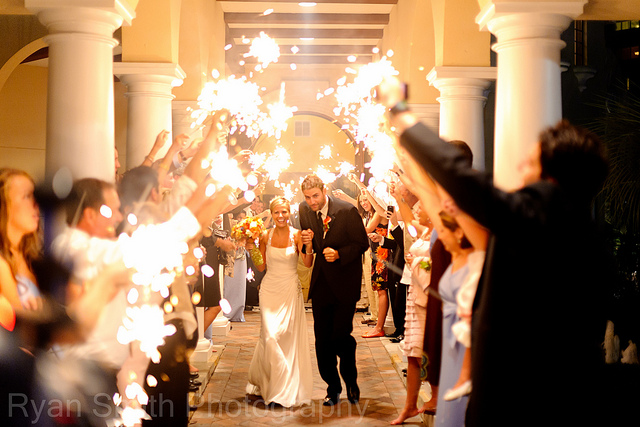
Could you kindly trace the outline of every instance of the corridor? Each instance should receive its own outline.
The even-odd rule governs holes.
[[[214,344],[217,351],[214,355],[218,360],[212,375],[201,396],[191,419],[190,426],[222,426],[229,425],[246,426],[281,425],[285,426],[328,425],[386,426],[397,417],[404,404],[406,394],[400,371],[404,367],[397,344],[391,344],[388,338],[377,338],[365,339],[360,336],[369,328],[359,322],[363,319],[362,313],[355,313],[353,334],[357,341],[358,384],[361,390],[361,399],[357,405],[349,404],[344,391],[340,404],[334,407],[323,407],[322,400],[326,394],[325,385],[318,373],[313,342],[313,320],[311,311],[306,313],[311,345],[314,381],[313,401],[311,405],[293,409],[266,407],[262,401],[245,400],[245,387],[247,383],[247,373],[260,330],[260,316],[258,312],[245,311],[246,323],[234,322],[230,333],[225,337],[214,337]],[[425,425],[419,417],[413,417],[404,425],[421,426]]]

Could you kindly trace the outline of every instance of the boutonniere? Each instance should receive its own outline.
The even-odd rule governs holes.
[[[431,271],[432,264],[430,258],[425,258],[425,259],[420,261],[419,264],[420,268],[428,272]]]
[[[323,220],[323,229],[324,233],[327,233],[330,227],[330,223],[332,218],[328,216]]]

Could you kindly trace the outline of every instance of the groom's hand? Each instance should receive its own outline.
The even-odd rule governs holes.
[[[323,250],[323,255],[324,255],[327,262],[333,262],[339,259],[339,255],[338,251],[332,248],[328,247]]]
[[[305,245],[311,245],[313,240],[314,233],[311,229],[301,230],[301,235],[302,243]]]

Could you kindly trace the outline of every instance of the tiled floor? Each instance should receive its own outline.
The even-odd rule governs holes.
[[[397,417],[404,404],[406,393],[402,378],[396,369],[401,369],[396,345],[390,345],[388,338],[360,338],[368,327],[361,325],[362,314],[357,312],[354,321],[354,335],[357,341],[358,384],[361,390],[361,401],[355,405],[350,404],[343,393],[340,404],[335,407],[324,407],[321,402],[326,393],[325,385],[318,373],[313,342],[313,322],[311,312],[306,313],[311,345],[314,381],[313,401],[311,405],[291,409],[266,407],[260,402],[246,400],[245,395],[248,369],[258,337],[260,316],[255,312],[245,312],[246,322],[234,324],[227,337],[216,337],[214,344],[224,346],[224,350],[218,346],[219,359],[215,370],[200,399],[197,411],[192,415],[191,426],[227,425],[248,426],[277,425],[298,426],[319,424],[340,426],[345,425],[374,426],[384,426]],[[415,426],[424,426],[420,417],[413,417],[404,425]]]

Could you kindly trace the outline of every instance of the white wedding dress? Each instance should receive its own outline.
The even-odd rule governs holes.
[[[312,394],[312,380],[311,358],[302,291],[297,273],[298,255],[293,237],[294,230],[290,228],[290,240],[287,248],[275,248],[271,246],[273,229],[269,234],[266,252],[267,271],[261,283],[259,294],[259,302],[261,317],[261,328],[260,337],[249,368],[248,377],[247,393],[261,396],[267,404],[274,402],[286,407],[291,407],[310,403]]]

